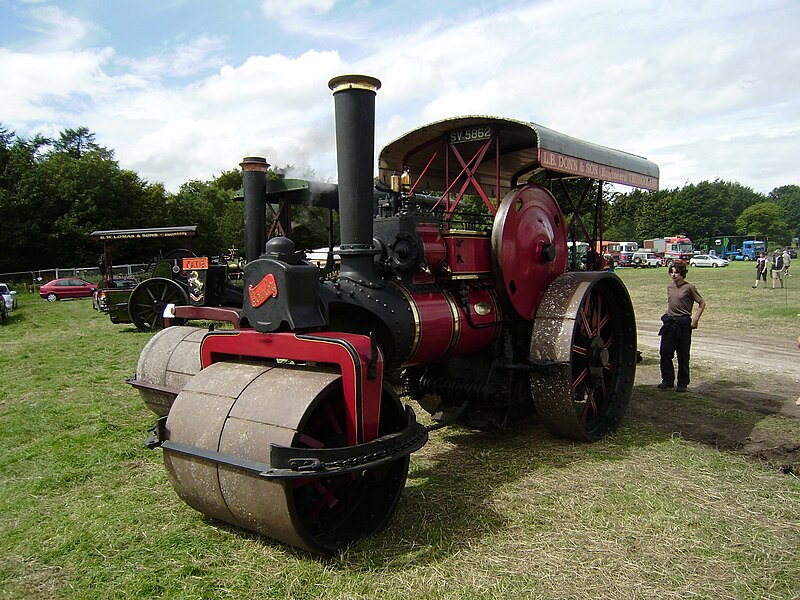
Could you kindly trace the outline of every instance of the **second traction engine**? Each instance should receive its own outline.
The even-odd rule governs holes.
[[[491,117],[458,117],[426,125],[393,141],[380,152],[378,186],[373,179],[374,113],[379,80],[366,76],[342,76],[330,81],[335,101],[340,237],[338,270],[326,279],[287,236],[266,239],[266,205],[314,195],[314,184],[282,182],[278,191],[270,189],[265,158],[249,157],[243,161],[247,253],[242,310],[182,307],[169,316],[233,321],[233,330],[169,327],[152,338],[140,357],[135,384],[150,407],[161,416],[150,445],[162,448],[172,486],[186,503],[211,516],[312,551],[332,551],[381,529],[392,515],[404,487],[411,452],[423,446],[430,430],[453,422],[476,428],[499,427],[532,412],[555,434],[590,442],[617,428],[626,411],[636,369],[636,330],[632,303],[618,276],[600,269],[600,257],[569,255],[570,242],[582,234],[591,249],[602,236],[602,181],[657,190],[658,168],[645,159],[578,140],[531,123]],[[433,416],[436,425],[422,426],[398,395],[405,392]],[[571,214],[567,221],[552,188],[559,185]],[[580,220],[588,202],[596,217],[590,226]]]

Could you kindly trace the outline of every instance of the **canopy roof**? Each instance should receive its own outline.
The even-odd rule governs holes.
[[[499,174],[501,196],[524,175],[528,176],[543,170],[550,176],[590,178],[654,191],[658,189],[659,168],[656,164],[642,157],[571,137],[534,123],[496,117],[473,115],[446,119],[420,127],[387,144],[379,154],[379,178],[382,183],[388,185],[390,176],[408,168],[413,178],[424,177],[416,189],[443,190],[446,183],[463,168],[451,154],[436,151],[442,142],[459,148],[469,145],[476,147],[496,133],[499,146],[487,151],[475,173],[475,178],[484,185],[493,186]]]

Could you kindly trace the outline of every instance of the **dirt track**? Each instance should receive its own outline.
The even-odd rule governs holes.
[[[772,416],[800,420],[800,409],[794,402],[800,394],[800,351],[796,346],[798,332],[790,332],[783,338],[777,339],[734,331],[721,331],[703,328],[703,324],[694,332],[692,342],[692,380],[688,394],[680,395],[672,391],[662,392],[654,388],[660,380],[658,354],[660,321],[638,321],[638,345],[644,359],[637,368],[636,383],[628,418],[650,424],[667,433],[680,433],[684,438],[723,449],[738,451],[788,472],[800,473],[800,436],[768,431],[774,428],[757,428],[758,423]],[[693,403],[691,398],[701,396],[708,404]]]

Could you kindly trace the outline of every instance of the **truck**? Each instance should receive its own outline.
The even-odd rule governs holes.
[[[758,240],[746,240],[742,243],[742,247],[741,249],[726,253],[725,257],[729,260],[738,260],[749,261],[756,260],[758,256],[761,252],[766,252],[766,242]]]
[[[610,256],[617,266],[631,266],[633,253],[639,249],[638,242],[624,241],[619,242],[615,241],[597,241],[597,250],[600,255],[605,257]]]
[[[693,256],[693,245],[691,239],[682,234],[670,237],[647,239],[643,242],[644,249],[651,250],[660,256],[667,267],[671,267],[676,260],[680,260],[688,262]]]

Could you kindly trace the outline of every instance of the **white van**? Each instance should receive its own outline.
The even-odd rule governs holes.
[[[651,251],[645,250],[640,250],[633,253],[632,260],[632,267],[659,267],[663,264],[661,259],[657,257],[657,255]]]

